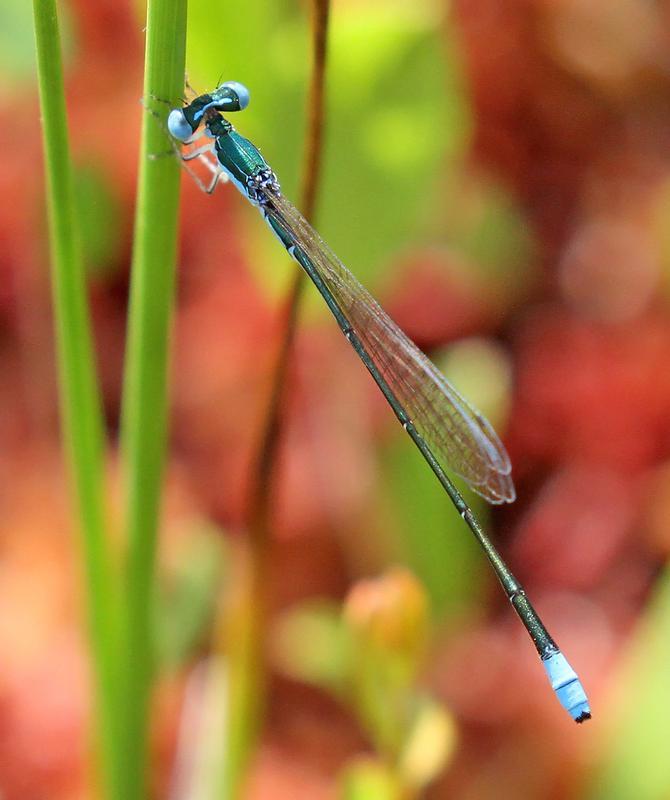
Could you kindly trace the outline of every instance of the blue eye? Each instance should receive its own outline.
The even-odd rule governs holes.
[[[239,110],[243,110],[248,106],[250,99],[250,93],[246,86],[239,82],[235,81],[228,81],[223,83],[220,88],[225,88],[230,90],[236,94],[238,103]]]
[[[193,131],[186,118],[182,109],[173,109],[170,113],[167,120],[167,126],[170,133],[174,138],[180,141],[185,141],[193,135]]]

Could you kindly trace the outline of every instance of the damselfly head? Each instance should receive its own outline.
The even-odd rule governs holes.
[[[229,81],[223,83],[210,93],[198,96],[181,109],[173,109],[168,116],[167,124],[170,134],[176,139],[182,142],[187,142],[202,124],[207,124],[207,120],[219,114],[244,110],[248,106],[250,97],[248,89],[241,83],[234,81]]]

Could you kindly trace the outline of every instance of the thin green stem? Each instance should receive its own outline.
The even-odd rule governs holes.
[[[235,594],[235,607],[238,618],[229,646],[230,674],[229,735],[230,746],[225,758],[222,796],[228,800],[236,800],[242,791],[245,772],[258,735],[266,683],[263,647],[265,639],[267,598],[266,594],[270,536],[269,514],[273,473],[281,435],[282,400],[295,334],[299,305],[305,277],[297,268],[287,300],[286,319],[256,457],[253,463],[248,522],[249,544],[247,559],[241,568]],[[308,100],[308,114],[301,197],[301,207],[308,220],[313,217],[320,176],[325,112],[325,85],[329,0],[312,0],[312,68]]]
[[[101,761],[103,790],[108,798],[115,797],[121,766],[116,755],[117,732],[115,692],[116,646],[116,625],[114,579],[106,534],[103,484],[104,430],[99,391],[97,383],[84,271],[75,212],[57,13],[55,0],[33,0],[45,162],[52,270],[52,280],[63,436],[77,503],[85,577],[88,626],[95,684],[94,717]]]
[[[174,292],[180,169],[176,159],[150,157],[167,149],[166,132],[152,114],[145,114],[143,119],[124,384],[121,438],[126,470],[127,512],[127,557],[124,624],[124,646],[121,681],[124,715],[123,738],[124,780],[122,800],[142,800],[146,797],[147,749],[151,689],[153,673],[153,610],[157,532],[166,444],[168,347]],[[155,97],[175,100],[182,94],[185,62],[186,0],[148,0],[144,95],[146,103]],[[165,115],[165,107],[157,105],[156,111]]]

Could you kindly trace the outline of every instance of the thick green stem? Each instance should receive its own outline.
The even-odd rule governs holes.
[[[144,113],[140,157],[138,194],[131,283],[121,436],[125,461],[127,496],[127,564],[125,589],[124,642],[121,683],[124,713],[123,738],[124,779],[123,800],[144,800],[147,796],[146,783],[150,701],[153,667],[153,608],[157,533],[166,442],[168,348],[174,289],[180,169],[176,158],[151,158],[169,148],[165,129],[153,115]],[[148,6],[144,102],[152,104],[155,97],[176,100],[182,93],[184,76],[186,20],[186,0],[150,0]],[[165,106],[155,103],[157,113],[165,115]]]
[[[118,705],[115,701],[116,627],[114,579],[106,534],[103,483],[104,429],[96,375],[84,272],[75,213],[57,13],[55,0],[33,0],[42,124],[43,129],[52,270],[52,282],[59,375],[62,431],[76,496],[85,576],[88,625],[95,682],[94,717],[101,761],[103,790],[108,798],[115,797],[120,771],[116,748],[118,731],[116,717]]]

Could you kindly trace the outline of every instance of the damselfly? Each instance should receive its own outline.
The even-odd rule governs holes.
[[[181,144],[191,145],[203,136],[205,143],[180,155],[184,161],[200,158],[213,175],[205,190],[212,193],[219,181],[231,180],[245,198],[257,207],[277,238],[314,283],[342,331],[370,373],[399,420],[485,552],[512,605],[531,637],[558,698],[577,723],[590,718],[589,704],[581,682],[546,629],[520,585],[480,525],[465,500],[444,471],[446,467],[465,480],[472,489],[494,505],[515,500],[509,457],[491,425],[440,373],[432,363],[397,326],[281,192],[277,178],[257,148],[235,130],[222,113],[244,110],[249,103],[249,92],[241,83],[231,81],[223,83],[212,92],[195,97],[189,104],[168,113],[168,132]]]

